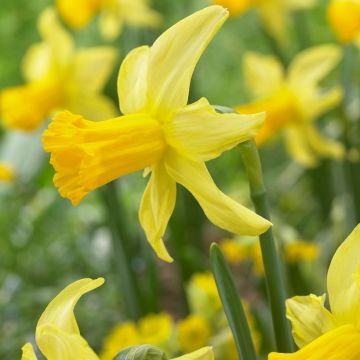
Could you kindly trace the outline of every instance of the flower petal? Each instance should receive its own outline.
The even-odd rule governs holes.
[[[173,260],[166,249],[162,238],[165,232],[167,224],[175,206],[176,198],[176,183],[166,172],[164,165],[160,161],[158,164],[153,166],[151,176],[143,195],[139,212],[139,216],[140,222],[146,234],[147,239],[159,257],[165,261],[170,262]]]
[[[328,332],[295,353],[286,354],[276,353],[270,353],[267,360],[344,360],[356,360],[360,358],[360,333],[352,325],[345,325]]]
[[[152,46],[150,52],[150,56],[148,78],[149,103],[151,111],[162,115],[162,117],[166,117],[166,113],[171,113],[175,110],[181,108],[186,105],[188,98],[190,83],[193,71],[201,55],[213,37],[222,25],[228,16],[228,11],[220,6],[210,6],[191,15],[180,21],[163,33],[155,42]]]
[[[22,348],[22,355],[21,360],[37,360],[37,356],[36,356],[35,352],[31,343],[26,343]]]
[[[115,48],[104,46],[98,47],[78,50],[75,56],[72,74],[71,81],[76,86],[83,87],[87,93],[100,92],[106,84],[113,70],[117,54]]]
[[[291,321],[292,327],[292,333],[295,343],[301,348],[313,341],[320,336],[336,327],[336,322],[334,316],[324,307],[325,295],[321,296],[316,296],[312,294],[308,296],[297,296],[287,300],[286,301],[287,318]]]
[[[140,113],[143,111],[147,104],[147,78],[150,49],[148,46],[142,46],[131,51],[124,60],[121,65],[118,78],[118,90],[120,109],[123,114]]]
[[[320,45],[304,50],[296,56],[289,67],[288,78],[290,86],[297,92],[310,87],[317,87],[319,81],[324,77],[337,65],[341,58],[341,51],[339,47],[335,45]]]
[[[94,279],[85,278],[80,280],[76,281],[69,285],[56,296],[48,305],[38,321],[36,332],[36,340],[38,344],[42,334],[41,328],[47,325],[50,325],[57,328],[65,333],[69,335],[74,334],[80,334],[73,311],[76,304],[82,295],[95,289],[105,283],[103,278]]]
[[[70,360],[74,359],[79,360],[97,360],[99,359],[92,349],[90,347],[84,338],[83,338],[78,334],[70,334],[51,324],[45,324],[37,327],[37,343],[41,351],[47,359],[56,360]]]
[[[44,42],[32,45],[27,51],[22,61],[22,72],[25,79],[29,82],[39,80],[45,76],[50,72],[51,68],[51,50],[48,45]]]
[[[166,170],[172,178],[190,191],[199,203],[209,220],[221,228],[240,235],[258,235],[266,231],[272,225],[269,221],[261,217],[243,206],[239,204],[219,190],[213,181],[204,163],[191,160],[179,155],[173,151],[168,151],[165,162]]]
[[[360,324],[360,274],[359,270],[360,264],[360,225],[358,225],[342,244],[338,248],[330,264],[327,277],[327,287],[329,295],[329,301],[332,312],[340,323],[350,323],[359,328]]]
[[[99,22],[100,31],[103,38],[109,41],[113,40],[121,34],[124,24],[124,20],[121,16],[120,17],[116,8],[117,4],[115,3],[110,3],[109,6],[104,6],[100,13]]]
[[[257,97],[263,97],[273,95],[273,93],[278,91],[284,80],[284,74],[283,69],[279,61],[273,56],[262,55],[254,52],[247,52],[244,56],[243,64],[246,83],[252,92]]]
[[[212,348],[213,347],[203,347],[203,348],[176,358],[171,359],[174,360],[213,360],[214,358],[214,354]]]
[[[204,97],[198,101],[182,109],[172,120],[165,123],[164,128],[167,143],[175,148],[181,154],[200,161],[206,161],[218,157],[223,152],[232,148],[240,143],[249,139],[255,137],[257,131],[263,123],[265,118],[265,113],[261,113],[252,115],[228,114],[218,114]]]

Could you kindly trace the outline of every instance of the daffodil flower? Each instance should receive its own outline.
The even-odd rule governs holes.
[[[85,278],[74,282],[61,291],[48,305],[39,320],[36,329],[36,343],[43,356],[48,360],[99,360],[99,358],[86,341],[80,334],[74,313],[74,308],[81,297],[85,294],[101,286],[104,282],[104,278],[92,279]],[[172,360],[214,360],[213,352],[211,347],[205,347],[185,355]],[[37,360],[37,356],[31,343],[26,343],[22,349],[22,360]]]
[[[329,266],[327,277],[327,287],[331,312],[324,306],[325,294],[321,296],[312,295],[306,296],[297,296],[287,300],[287,316],[292,324],[293,337],[300,350],[292,354],[283,354],[273,353],[269,355],[269,360],[343,360],[355,360],[360,359],[360,226],[359,224],[337,250]]]
[[[158,26],[162,20],[160,14],[150,8],[147,0],[61,0],[56,0],[57,7],[62,17],[69,26],[76,29],[80,29],[86,26],[92,19],[95,15],[100,14],[99,25],[101,33],[105,39],[112,40],[120,34],[123,27],[126,24],[134,26]]]
[[[15,174],[13,168],[6,164],[2,162],[0,162],[0,182],[9,182],[13,180],[15,176]]]
[[[291,13],[291,12],[310,8],[316,4],[317,0],[213,0],[213,3],[224,6],[229,9],[230,15],[235,16],[241,15],[249,9],[253,8],[258,12],[261,19],[267,29],[278,41],[282,42],[286,39],[287,27]]]
[[[252,92],[258,99],[252,103],[241,105],[236,108],[240,113],[246,113],[258,111],[266,111],[267,115],[265,123],[256,137],[257,142],[260,146],[269,139],[280,132],[284,133],[287,147],[289,152],[297,161],[306,166],[316,166],[319,157],[332,157],[338,159],[344,155],[344,149],[339,143],[327,139],[319,133],[314,123],[318,117],[338,105],[342,97],[342,87],[336,86],[327,91],[319,87],[319,83],[339,62],[341,55],[340,49],[334,45],[322,45],[307,49],[295,56],[286,73],[280,63],[275,57],[262,55],[250,52],[245,55],[244,62],[244,70],[247,83]]]
[[[205,161],[218,157],[221,153],[254,136],[264,120],[264,114],[247,115],[231,114],[218,114],[205,98],[187,106],[191,77],[199,57],[227,17],[227,11],[219,6],[210,6],[184,19],[161,35],[151,47],[143,46],[135,49],[128,54],[121,66],[118,79],[118,88],[120,108],[124,116],[100,122],[93,122],[68,112],[62,112],[56,116],[43,137],[44,149],[51,153],[51,163],[57,171],[53,181],[62,196],[69,198],[75,206],[91,191],[123,175],[143,169],[151,175],[140,205],[139,217],[148,239],[160,258],[168,261],[172,260],[164,246],[162,238],[176,202],[176,182],[189,190],[200,204],[208,218],[219,227],[235,233],[256,235],[267,230],[271,223],[224,195],[215,185],[205,165]]]
[[[99,47],[76,50],[75,45],[71,37],[59,23],[55,12],[52,8],[48,8],[40,15],[38,23],[39,30],[43,41],[30,47],[25,56],[23,63],[23,73],[27,83],[24,85],[7,88],[0,92],[0,108],[1,116],[5,125],[10,128],[31,131],[39,127],[47,117],[53,114],[56,110],[66,108],[78,112],[82,112],[94,120],[116,116],[116,110],[111,100],[100,93],[111,73],[116,57],[116,51],[110,47]]]
[[[328,18],[330,25],[335,33],[338,39],[343,43],[354,43],[360,46],[360,0],[333,0],[329,2],[328,9]]]

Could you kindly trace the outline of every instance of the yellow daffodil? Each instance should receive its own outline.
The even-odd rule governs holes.
[[[284,256],[286,261],[290,263],[295,263],[301,261],[314,261],[318,257],[319,253],[319,245],[306,241],[298,240],[294,240],[296,241],[289,242],[284,245]]]
[[[346,43],[355,43],[360,47],[360,0],[333,0],[329,2],[328,9],[328,19],[331,26],[337,37],[341,42]]]
[[[38,26],[43,41],[30,47],[25,56],[23,63],[23,74],[28,84],[3,89],[0,94],[0,113],[6,127],[28,131],[39,128],[45,119],[59,109],[66,108],[76,112],[80,112],[94,120],[116,116],[116,110],[111,100],[100,93],[111,73],[116,57],[116,51],[110,47],[99,47],[76,50],[75,45],[70,35],[63,28],[58,21],[55,11],[51,8],[47,8],[39,17]]]
[[[13,168],[8,165],[4,163],[0,162],[0,182],[10,182],[14,179],[15,175]]]
[[[216,225],[231,232],[242,234],[260,234],[272,224],[228,197],[217,188],[205,166],[205,161],[218,157],[221,153],[254,136],[264,120],[264,115],[218,114],[204,97],[193,104],[187,105],[191,77],[199,58],[212,38],[227,18],[228,12],[220,6],[210,6],[180,21],[161,35],[151,47],[144,46],[135,49],[128,54],[121,66],[118,81],[120,108],[124,116],[96,123],[66,111],[55,116],[48,130],[44,132],[43,141],[45,150],[51,153],[51,163],[57,171],[53,181],[62,196],[69,198],[75,206],[91,191],[123,175],[143,169],[151,175],[140,205],[139,218],[148,240],[159,256],[166,261],[172,260],[164,246],[162,238],[175,205],[177,182],[189,190],[200,204],[208,218]]]
[[[75,359],[82,360],[98,360],[97,356],[80,333],[73,311],[76,304],[82,295],[95,289],[104,283],[104,279],[99,278],[95,280],[89,279],[81,279],[69,285],[54,298],[45,309],[38,322],[36,329],[36,342],[42,354],[49,360],[71,360]],[[28,343],[23,348],[23,353],[22,360],[37,360],[32,344]]]
[[[287,316],[291,322],[294,340],[301,349],[294,354],[281,354],[273,353],[269,355],[269,360],[293,359],[298,360],[355,360],[360,359],[360,226],[359,224],[337,250],[330,264],[327,276],[327,287],[331,312],[324,306],[325,296],[316,296],[312,294],[308,296],[297,296],[287,301]]]
[[[254,8],[259,14],[265,26],[274,37],[280,41],[285,40],[287,31],[287,24],[289,20],[291,12],[311,8],[316,4],[317,0],[213,0],[213,3],[224,6],[229,9],[230,15],[235,16],[240,15],[249,9]]]
[[[106,39],[111,40],[120,34],[123,27],[126,24],[134,26],[158,26],[161,21],[161,15],[150,8],[148,0],[60,0],[56,1],[59,12],[67,24],[73,28],[78,29],[82,28],[88,24],[96,14],[100,14],[99,24],[101,33]]]
[[[262,144],[270,138],[281,131],[284,133],[288,151],[296,160],[306,166],[312,166],[316,165],[319,157],[326,157],[341,158],[344,154],[344,148],[338,143],[327,139],[320,134],[314,124],[315,119],[333,108],[339,103],[342,97],[342,90],[338,85],[325,92],[318,84],[339,62],[341,55],[340,49],[333,45],[322,45],[307,49],[295,56],[285,75],[283,67],[275,57],[251,53],[246,54],[244,61],[244,69],[247,83],[253,94],[259,99],[249,104],[238,106],[236,110],[243,114],[256,111],[267,111],[266,121],[256,138],[258,145]]]

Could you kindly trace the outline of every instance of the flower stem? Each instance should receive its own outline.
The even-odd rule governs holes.
[[[274,331],[277,347],[277,351],[282,352],[293,352],[293,343],[288,320],[286,319],[285,308],[285,299],[286,299],[284,283],[280,265],[280,260],[278,256],[271,228],[259,236],[265,273],[265,277],[267,286],[267,291],[272,313]],[[250,187],[251,197],[257,214],[262,216],[267,219],[270,219],[269,209],[267,195],[263,179],[260,159],[254,139],[243,143],[239,146],[248,176]]]
[[[210,255],[211,263],[217,287],[224,309],[226,316],[234,338],[238,354],[240,359],[252,360],[256,360],[257,358],[249,327],[243,307],[238,295],[234,281],[227,263],[222,252],[217,244],[213,243],[210,249]]]
[[[124,216],[124,212],[118,199],[118,194],[116,186],[114,182],[113,182],[106,185],[101,192],[104,204],[107,211],[109,226],[112,232],[114,252],[115,261],[118,271],[122,295],[124,303],[125,312],[131,320],[138,320],[141,315],[141,312],[139,300],[139,290],[137,287],[137,282],[130,262],[132,257],[130,253],[128,244],[125,242],[131,240],[127,233],[127,227]]]

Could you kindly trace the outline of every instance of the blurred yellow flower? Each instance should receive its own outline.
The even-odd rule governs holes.
[[[308,296],[297,296],[287,300],[287,316],[291,322],[294,340],[301,349],[293,354],[279,354],[273,353],[269,355],[269,360],[292,359],[300,359],[355,360],[360,359],[360,229],[359,224],[343,243],[338,248],[330,264],[327,276],[327,287],[331,312],[324,307],[325,295],[317,296],[312,294]]]
[[[44,149],[51,154],[51,162],[57,173],[53,180],[62,197],[69,198],[75,206],[91,191],[119,177],[145,168],[151,175],[140,205],[139,218],[148,240],[160,258],[166,261],[173,261],[164,245],[162,238],[176,202],[176,182],[189,190],[200,204],[208,218],[216,225],[233,233],[257,235],[267,230],[271,223],[234,201],[219,190],[213,181],[204,162],[216,158],[239,143],[255,136],[264,119],[264,115],[218,114],[205,98],[187,106],[191,77],[199,58],[212,38],[227,18],[228,12],[220,6],[210,6],[180,21],[160,36],[151,47],[144,46],[135,49],[128,54],[121,66],[118,81],[118,90],[121,110],[124,116],[94,123],[69,112],[63,112],[56,116],[43,137]]]
[[[103,349],[100,355],[100,360],[112,360],[119,352],[128,347],[136,345],[142,342],[140,335],[136,326],[133,322],[128,321],[114,327],[110,334],[105,338],[103,345]]]
[[[36,342],[42,354],[49,360],[71,360],[75,359],[92,360],[98,360],[97,356],[87,343],[85,339],[81,337],[79,329],[73,312],[76,304],[82,295],[100,286],[104,283],[104,279],[100,278],[95,280],[89,279],[81,279],[69,285],[54,298],[45,309],[38,322],[36,329]],[[23,351],[22,360],[37,360],[32,344],[28,343],[22,349]]]
[[[76,29],[82,28],[88,24],[96,14],[100,14],[99,24],[101,33],[105,39],[111,40],[118,36],[121,32],[124,25],[126,24],[134,26],[157,26],[161,23],[161,18],[160,14],[150,8],[148,0],[60,0],[56,0],[57,7],[62,17],[68,25]]]
[[[114,105],[110,99],[100,94],[112,71],[116,56],[115,49],[110,47],[99,47],[75,50],[75,45],[71,37],[59,23],[55,11],[51,8],[47,8],[40,16],[38,22],[39,31],[42,37],[42,42],[36,44],[29,48],[23,60],[23,74],[28,84],[8,88],[1,91],[0,96],[0,112],[5,126],[10,128],[31,131],[42,125],[43,121],[57,110],[63,108],[82,113],[94,120],[113,117],[117,113]]]
[[[308,9],[314,6],[317,2],[317,0],[213,0],[213,3],[221,5],[229,9],[230,15],[235,16],[240,15],[250,8],[255,8],[258,12],[261,19],[268,31],[279,41],[283,41],[286,39],[287,29],[287,24],[290,18],[291,12],[299,10]]]
[[[319,255],[319,245],[305,241],[300,240],[296,240],[285,244],[284,248],[284,252],[285,260],[290,263],[293,263],[301,261],[314,261]]]
[[[341,42],[345,43],[349,43],[353,42],[360,46],[360,0],[333,0],[329,2],[328,9],[328,19],[331,26],[336,35]]]
[[[192,314],[177,323],[177,335],[181,350],[181,351],[188,352],[193,351],[198,348],[207,345],[212,332],[209,324],[207,320],[201,316],[194,314]]]
[[[0,182],[9,182],[13,180],[15,176],[15,174],[13,168],[8,165],[4,163],[0,162]]]
[[[342,97],[342,87],[336,86],[326,92],[319,87],[319,83],[339,62],[341,55],[340,49],[333,45],[322,45],[307,49],[297,55],[290,65],[286,75],[282,66],[275,57],[262,55],[254,53],[246,53],[244,60],[244,68],[247,84],[255,96],[260,99],[252,103],[238,106],[236,110],[242,113],[250,113],[256,111],[267,111],[267,117],[264,125],[260,130],[256,139],[259,146],[281,131],[284,133],[287,146],[290,153],[297,161],[306,166],[316,166],[319,157],[332,157],[338,159],[344,157],[344,150],[341,144],[327,139],[320,134],[314,124],[314,120],[339,104]]]

